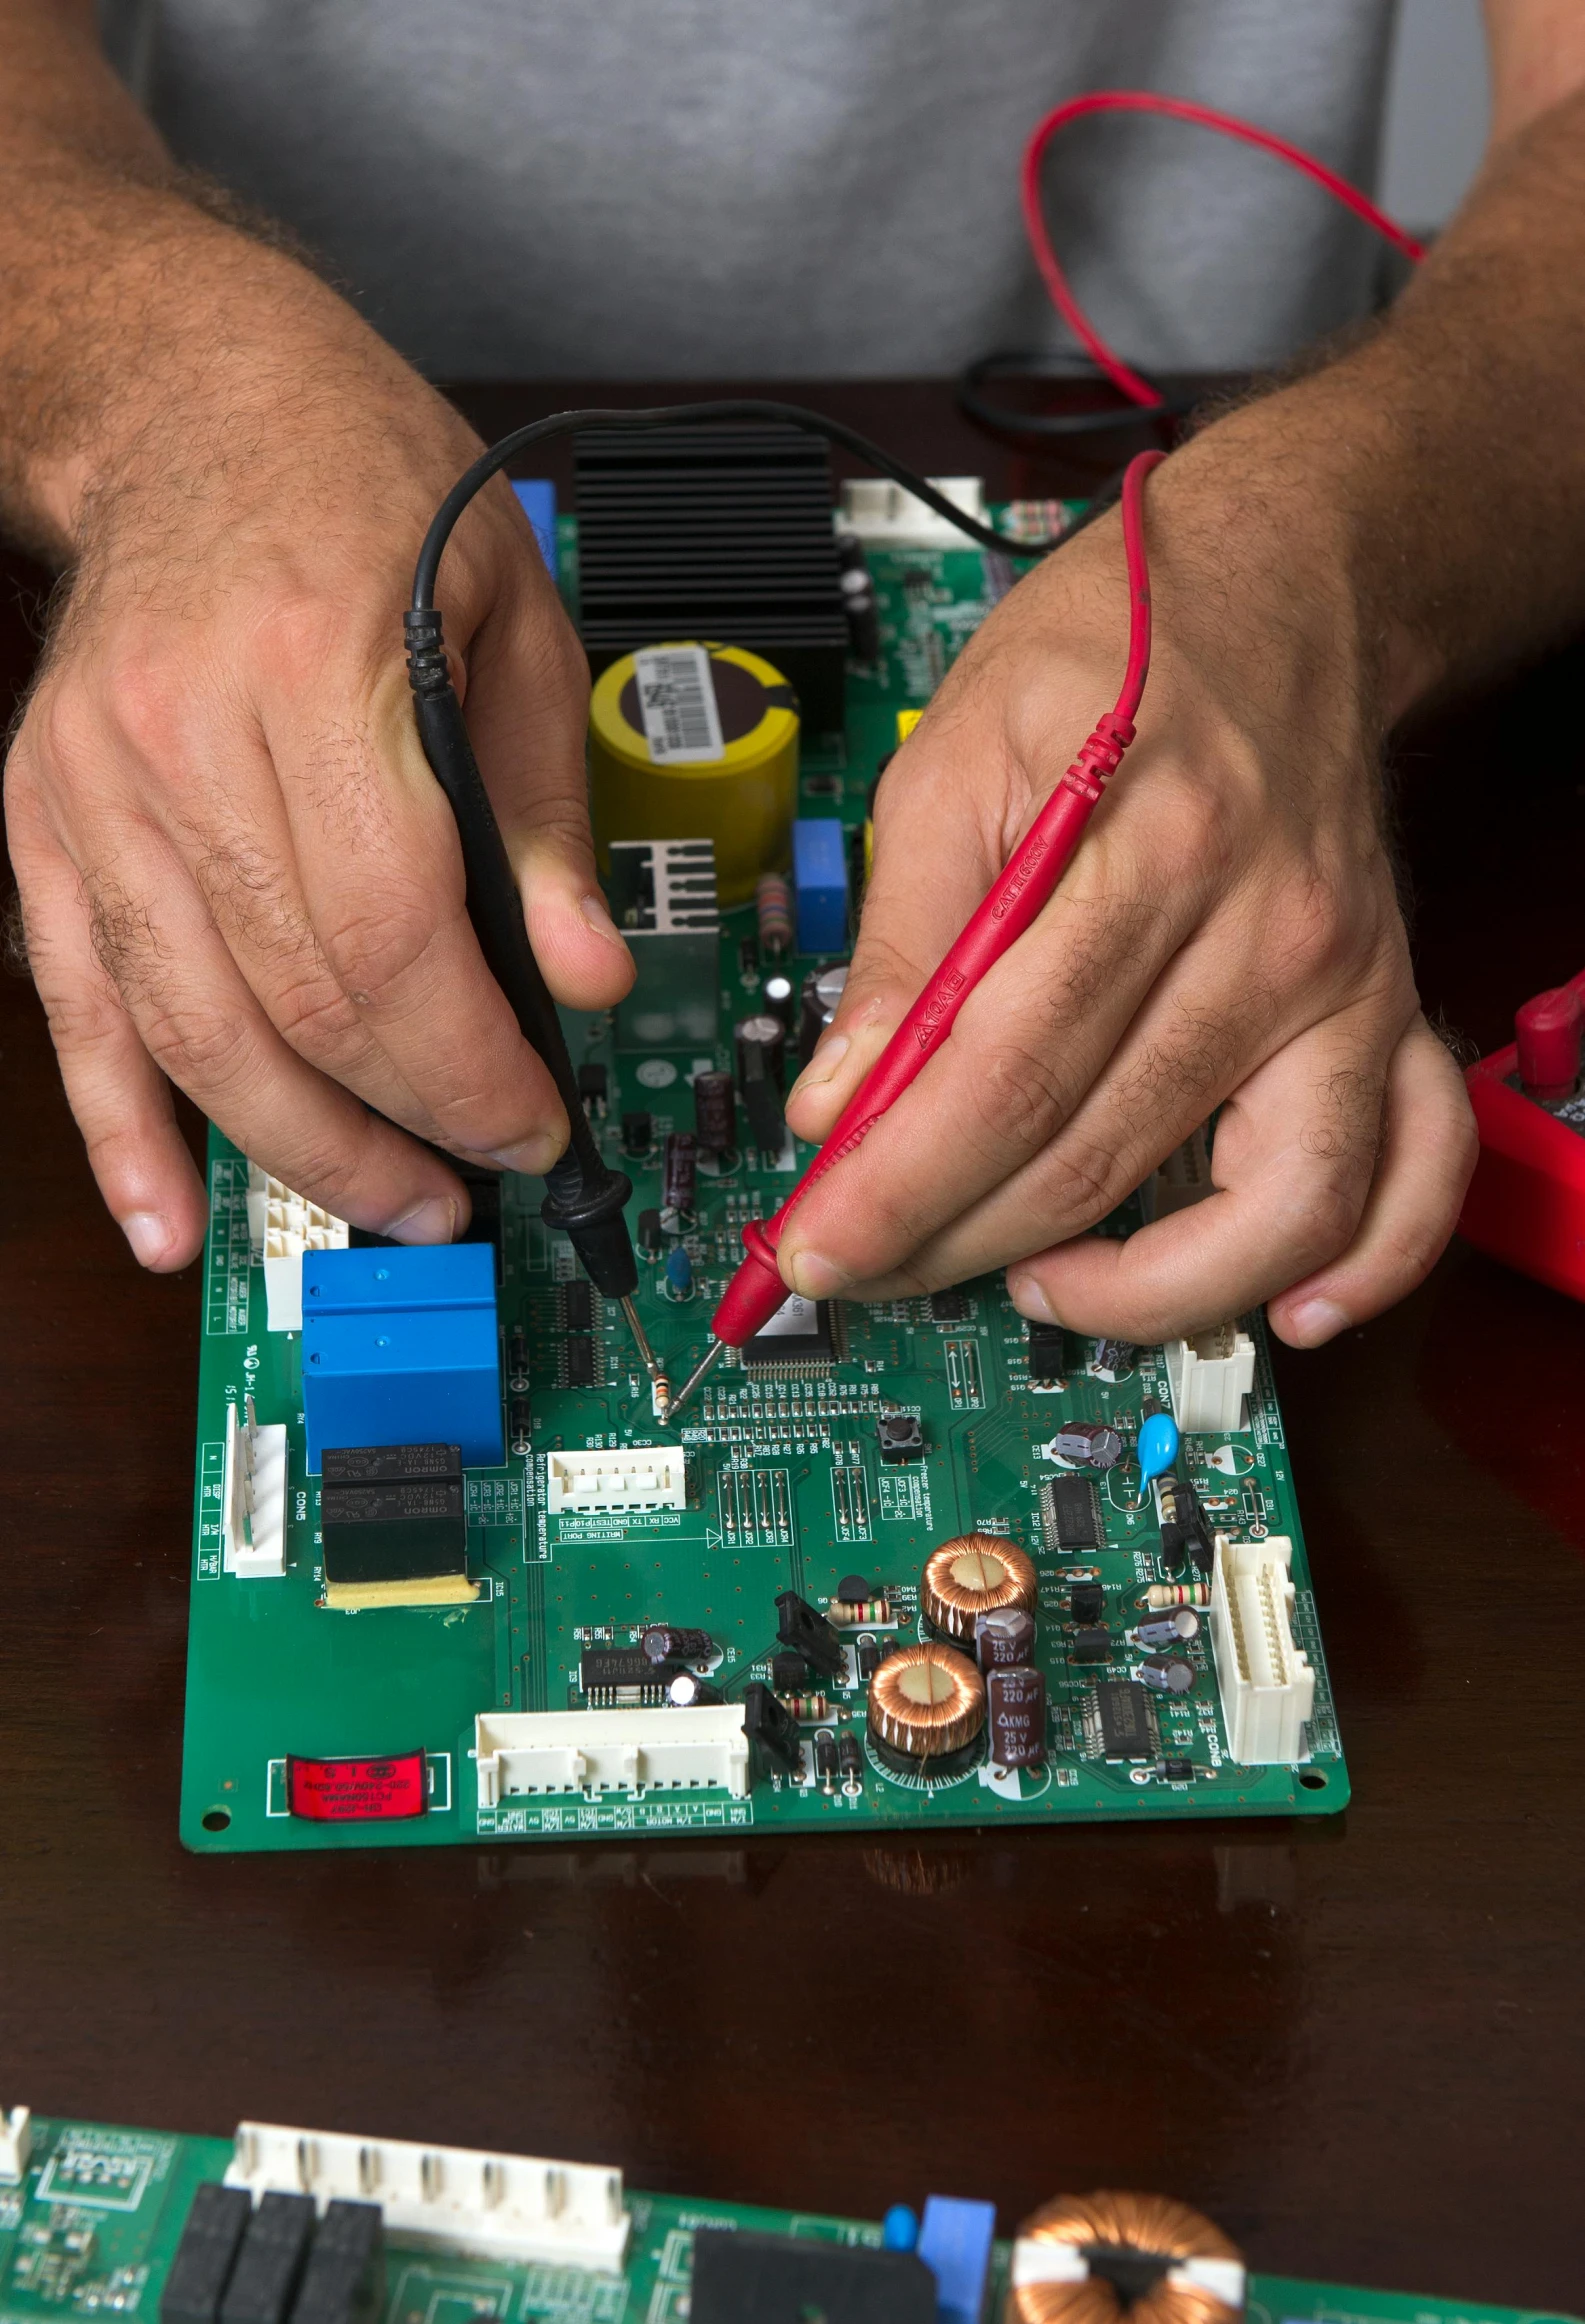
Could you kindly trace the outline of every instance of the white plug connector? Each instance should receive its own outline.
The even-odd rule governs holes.
[[[1296,1595],[1291,1578],[1292,1539],[1274,1535],[1260,1541],[1233,1542],[1221,1533],[1214,1537],[1210,1629],[1228,1747],[1234,1760],[1246,1765],[1295,1764],[1303,1754],[1305,1725],[1313,1710],[1316,1674],[1294,1636],[1292,1616]]]
[[[715,1789],[743,1798],[749,1790],[749,1758],[744,1709],[740,1703],[701,1706],[533,1713],[487,1713],[477,1716],[475,1748],[479,1807],[491,1810],[507,1798],[518,1795]]]
[[[544,1457],[547,1514],[623,1514],[687,1507],[686,1460],[682,1449],[673,1445],[618,1451],[549,1451]]]
[[[1254,1384],[1256,1353],[1254,1342],[1235,1321],[1226,1321],[1165,1344],[1163,1350],[1174,1417],[1182,1433],[1225,1433],[1241,1431],[1247,1424],[1243,1403]]]
[[[228,1405],[222,1488],[222,1541],[224,1570],[244,1578],[282,1577],[285,1571],[288,1446],[286,1424],[257,1424],[250,1394],[240,1415],[236,1403]]]

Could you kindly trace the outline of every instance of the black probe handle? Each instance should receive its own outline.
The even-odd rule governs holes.
[[[637,1286],[637,1263],[623,1211],[632,1189],[624,1174],[609,1169],[594,1139],[578,1090],[562,1027],[527,932],[521,900],[505,845],[472,748],[459,702],[448,678],[414,690],[415,713],[426,758],[452,809],[464,861],[467,909],[488,967],[511,1005],[523,1034],[546,1064],[569,1115],[570,1146],[547,1176],[546,1222],[564,1228],[597,1288],[608,1298],[630,1297]]]

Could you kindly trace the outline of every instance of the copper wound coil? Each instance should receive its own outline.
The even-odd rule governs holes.
[[[1024,1551],[1000,1536],[972,1533],[947,1541],[930,1556],[923,1573],[920,1599],[927,1618],[939,1629],[956,1638],[972,1639],[977,1615],[1010,1607],[1033,1613],[1038,1595],[1038,1577],[1034,1564]]]
[[[868,1691],[868,1715],[871,1731],[882,1742],[918,1760],[946,1756],[971,1742],[983,1728],[986,1712],[985,1682],[977,1667],[959,1651],[935,1641],[901,1647],[883,1660],[871,1679]]]
[[[1009,2291],[1002,2313],[1002,2324],[1237,2324],[1242,2312],[1202,2286],[1161,2279],[1130,2298],[1102,2273],[1108,2253],[1166,2260],[1207,2259],[1241,2262],[1240,2250],[1206,2217],[1172,2198],[1131,2192],[1101,2191],[1084,2197],[1058,2196],[1040,2207],[1018,2230],[1018,2242],[1066,2244],[1093,2255],[1089,2276],[1073,2282],[1026,2283]]]

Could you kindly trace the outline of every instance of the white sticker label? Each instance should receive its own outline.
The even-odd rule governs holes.
[[[726,755],[709,656],[699,645],[643,649],[635,655],[636,682],[650,759],[658,765],[673,761],[716,763]]]
[[[811,1338],[819,1333],[819,1324],[814,1303],[797,1293],[790,1295],[755,1336],[757,1340],[776,1337]]]

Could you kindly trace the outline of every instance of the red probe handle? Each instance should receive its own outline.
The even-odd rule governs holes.
[[[1118,704],[1101,719],[1035,820],[1013,858],[974,913],[840,1117],[803,1179],[769,1223],[751,1222],[743,1231],[746,1254],[713,1315],[712,1334],[726,1345],[741,1346],[764,1327],[788,1296],[775,1253],[793,1206],[830,1168],[852,1151],[918,1076],[934,1049],[945,1039],[970,992],[1030,927],[1052,895],[1076,850],[1090,815],[1135,735],[1133,722],[1149,665],[1150,601],[1142,534],[1141,495],[1144,476],[1166,456],[1152,451],[1131,462],[1124,484],[1124,531],[1129,565],[1131,629],[1128,667]]]

